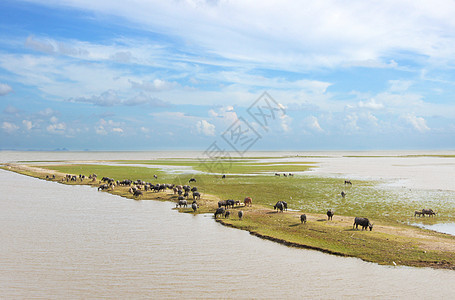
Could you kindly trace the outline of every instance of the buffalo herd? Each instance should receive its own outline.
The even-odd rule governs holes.
[[[201,194],[196,187],[187,185],[163,184],[154,184],[140,180],[134,180],[127,179],[120,181],[107,177],[103,177],[99,182],[98,191],[112,190],[117,186],[129,186],[129,192],[136,198],[143,196],[142,190],[154,192],[162,192],[168,190],[172,190],[174,195],[178,195],[177,200],[176,207],[185,209],[188,205],[188,201],[191,191],[193,200],[191,207],[194,213],[198,210],[199,206],[196,200],[201,200]],[[239,200],[230,199],[218,201],[218,207],[214,213],[215,220],[219,216],[223,216],[228,219],[230,215],[228,208],[233,208],[241,206],[251,207],[253,202],[251,197],[245,197],[242,204]],[[71,182],[83,181],[87,178],[93,182],[97,180],[97,174],[92,174],[87,177],[81,174],[75,175],[68,174],[63,177],[62,181]],[[368,218],[360,217],[355,217],[353,227],[357,230],[359,225],[363,230],[373,230],[373,225]],[[414,216],[436,216],[436,212],[431,209],[423,209],[414,211]],[[273,208],[275,210],[282,213],[288,209],[288,203],[285,201],[277,201]],[[332,220],[334,213],[330,208],[327,212],[328,221]],[[302,224],[307,222],[307,215],[303,214],[299,218]],[[244,216],[244,212],[240,210],[237,214],[240,221]],[[55,175],[47,175],[46,180],[55,180]],[[352,186],[351,180],[345,180],[343,184]],[[196,178],[192,178],[187,182],[191,183],[196,182]],[[288,174],[283,173],[282,176],[293,176],[292,172]],[[346,194],[343,190],[340,195],[344,198]],[[282,174],[275,173],[276,177]],[[157,174],[153,177],[157,180]],[[223,174],[222,179],[227,178]]]

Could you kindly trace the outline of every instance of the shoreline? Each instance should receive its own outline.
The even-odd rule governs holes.
[[[455,270],[455,237],[453,236],[403,224],[390,224],[376,223],[374,232],[351,230],[353,217],[337,215],[335,221],[326,222],[323,215],[310,213],[306,213],[308,220],[308,224],[299,224],[300,211],[290,211],[283,213],[276,213],[268,207],[262,205],[254,204],[253,209],[243,207],[247,219],[240,221],[234,216],[228,219],[217,219],[216,221],[226,226],[246,230],[252,235],[288,246],[315,250],[339,256],[360,258],[363,260],[384,265],[405,265],[409,266],[438,268]],[[6,164],[4,169],[41,179],[45,179],[46,174],[54,174],[59,177],[66,174],[40,168],[23,165]],[[215,195],[204,194],[204,200],[200,202],[202,209],[196,213],[213,213],[220,198]],[[141,200],[150,200],[175,202],[173,195],[167,193],[149,194]],[[380,253],[375,253],[375,243],[384,249],[394,249],[398,247],[397,252],[384,258]],[[125,189],[120,188],[108,192],[125,198],[134,199]],[[180,208],[178,212],[193,213],[191,208]],[[84,185],[97,186],[97,182],[92,184],[85,181]],[[412,255],[413,259],[406,259],[406,255]],[[357,247],[364,250],[357,253]],[[51,181],[67,184],[58,180]]]

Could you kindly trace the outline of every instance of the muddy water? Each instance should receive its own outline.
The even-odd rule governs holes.
[[[386,267],[364,262],[358,259],[337,257],[313,251],[290,248],[254,237],[246,232],[221,226],[209,216],[203,215],[180,214],[173,210],[171,204],[152,201],[134,201],[107,194],[85,186],[68,186],[36,179],[0,170],[0,299],[35,298],[57,299],[68,298],[299,298],[303,297],[322,298],[336,298],[358,296],[367,296],[371,298],[420,298],[453,297],[453,284],[455,277],[454,271],[397,267]]]

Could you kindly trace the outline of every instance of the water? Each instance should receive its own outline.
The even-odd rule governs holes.
[[[380,266],[352,258],[342,258],[313,251],[290,248],[254,237],[246,232],[222,226],[206,215],[181,214],[171,209],[173,204],[151,201],[135,201],[111,195],[86,186],[68,186],[36,179],[0,170],[0,227],[0,299],[34,298],[58,299],[67,298],[192,298],[340,298],[357,296],[373,298],[453,298],[454,271]]]

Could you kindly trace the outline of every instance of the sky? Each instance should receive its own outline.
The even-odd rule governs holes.
[[[455,2],[444,0],[422,1],[382,0],[318,1],[155,0],[42,0],[20,1],[1,0],[0,5],[0,150],[184,150],[237,151],[240,155],[252,150],[324,150],[455,149]]]

